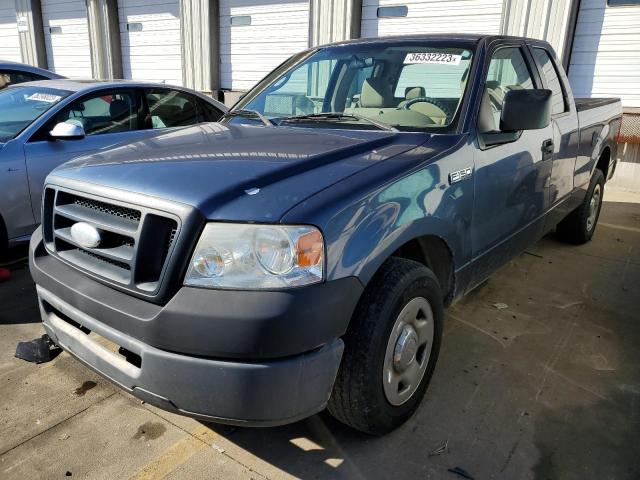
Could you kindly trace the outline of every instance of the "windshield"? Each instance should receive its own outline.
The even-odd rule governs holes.
[[[246,114],[250,111],[259,114],[276,125],[323,126],[334,128],[378,128],[382,124],[404,130],[446,131],[455,126],[464,94],[472,59],[472,51],[467,47],[414,42],[405,44],[349,45],[329,47],[299,55],[274,71],[235,106],[234,111],[244,110],[245,115],[231,114],[231,118],[258,123],[259,119]]]
[[[6,142],[14,138],[25,128],[40,116],[71,93],[72,92],[49,88],[24,86],[9,88],[0,91],[0,142]]]

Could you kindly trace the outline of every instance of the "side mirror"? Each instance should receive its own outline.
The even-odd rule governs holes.
[[[508,91],[505,95],[501,114],[500,129],[503,132],[515,132],[523,130],[541,129],[546,127],[550,124],[551,118],[551,90],[545,89],[518,89]]]
[[[49,133],[50,138],[56,140],[79,140],[85,138],[85,132],[83,127],[76,123],[62,122],[55,125],[54,127]]]

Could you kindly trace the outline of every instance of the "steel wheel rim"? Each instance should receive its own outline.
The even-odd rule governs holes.
[[[383,374],[383,387],[386,399],[394,406],[402,405],[410,399],[417,390],[426,371],[433,345],[434,333],[434,322],[433,313],[428,301],[422,297],[416,297],[406,304],[397,317],[392,328],[388,341],[384,359]]]
[[[597,184],[594,189],[589,205],[589,214],[587,220],[587,230],[590,231],[592,230],[595,224],[598,213],[601,200],[601,189],[599,184]]]

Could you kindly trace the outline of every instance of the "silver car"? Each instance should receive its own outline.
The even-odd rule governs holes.
[[[17,84],[0,91],[0,250],[28,239],[40,221],[40,206],[44,179],[51,170],[74,157],[119,144],[132,142],[158,133],[158,129],[172,129],[205,122],[217,121],[227,109],[223,104],[197,92],[184,88],[146,82],[118,81],[109,82],[97,81],[50,80]]]

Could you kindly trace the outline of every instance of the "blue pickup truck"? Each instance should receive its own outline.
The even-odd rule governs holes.
[[[42,224],[30,241],[30,269],[35,280],[44,327],[53,342],[128,392],[158,407],[208,421],[245,425],[275,425],[296,421],[326,408],[343,423],[375,435],[397,428],[417,410],[435,368],[443,330],[443,309],[485,280],[492,273],[552,229],[559,238],[578,245],[590,240],[596,228],[605,183],[614,173],[621,108],[619,99],[574,99],[567,78],[551,47],[546,42],[512,37],[469,35],[422,36],[356,40],[309,49],[290,58],[257,84],[220,122],[182,128],[78,158],[51,172],[43,189]]]

